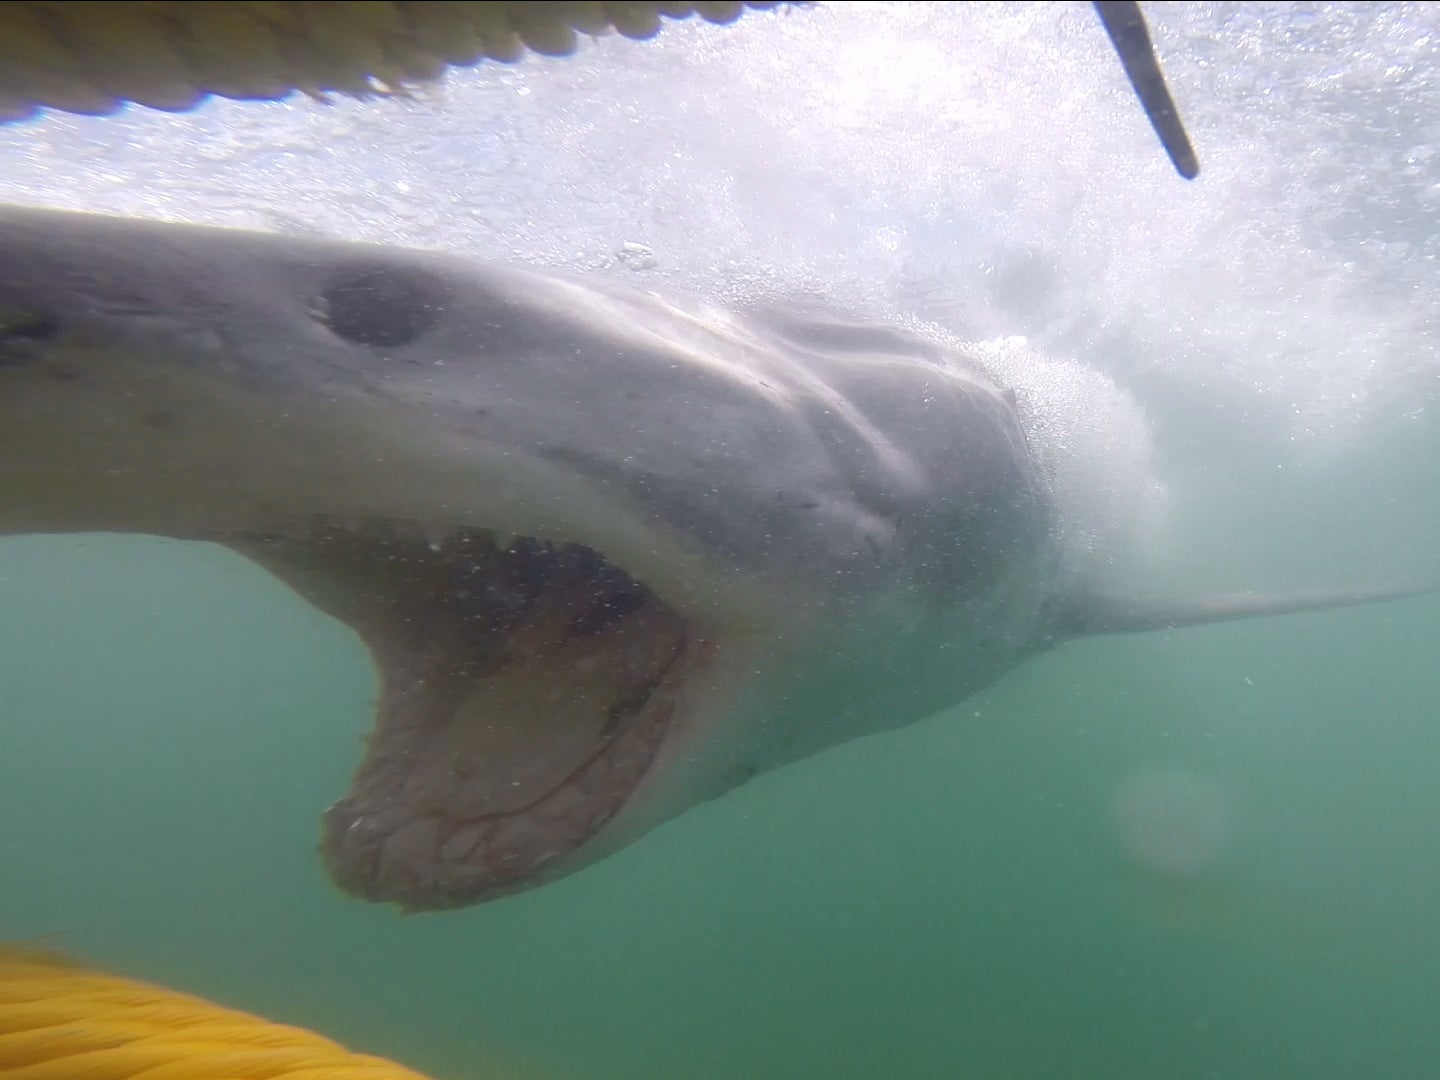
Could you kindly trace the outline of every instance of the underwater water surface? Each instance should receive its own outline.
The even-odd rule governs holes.
[[[405,917],[340,896],[316,858],[319,813],[343,791],[370,720],[374,678],[358,639],[244,560],[219,548],[136,536],[0,537],[0,940],[40,937],[109,967],[308,1027],[447,1080],[829,1078],[1430,1080],[1440,1056],[1434,1004],[1440,991],[1440,601],[1434,599],[1065,646],[940,716],[788,766],[689,813],[603,863],[532,893],[454,913]],[[363,105],[208,106],[184,116],[56,117],[0,130],[0,199],[450,248],[730,293],[825,288],[877,314],[916,314],[957,332],[1014,333],[1103,374],[1137,402],[1155,446],[1123,451],[1098,488],[1164,487],[1165,519],[1116,580],[1165,593],[1440,579],[1440,437],[1431,286],[1440,245],[1440,34],[1428,5],[1150,4],[1155,35],[1205,169],[1192,186],[1170,173],[1085,5],[856,4],[744,20],[734,28],[674,27],[655,45],[603,42],[584,57],[456,74],[431,99]]]

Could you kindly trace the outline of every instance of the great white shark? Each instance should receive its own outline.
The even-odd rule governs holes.
[[[1406,595],[1411,589],[1146,601],[1106,595],[1067,561],[1055,478],[1042,468],[1015,394],[976,352],[921,332],[770,305],[716,306],[620,283],[423,252],[26,208],[0,208],[0,533],[129,532],[221,543],[255,561],[364,639],[381,682],[374,729],[349,792],[324,814],[321,851],[334,881],[349,894],[414,910],[459,908],[572,873],[754,775],[856,737],[916,721],[973,695],[1029,658],[1074,638],[1304,610]]]

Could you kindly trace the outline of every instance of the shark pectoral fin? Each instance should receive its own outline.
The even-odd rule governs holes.
[[[1090,594],[1071,602],[1056,621],[1055,641],[1088,636],[1156,631],[1252,618],[1308,612],[1422,596],[1440,591],[1440,586],[1411,586],[1343,591],[1308,591],[1282,594],[1250,593],[1219,594],[1181,600],[1142,599]]]

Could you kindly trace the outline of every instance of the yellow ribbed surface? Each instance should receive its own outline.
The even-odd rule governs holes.
[[[313,1032],[274,1023],[161,988],[99,973],[50,953],[0,946],[0,1078],[8,1080],[420,1080],[423,1076],[386,1060],[353,1053]]]
[[[238,99],[277,100],[295,89],[318,95],[331,91],[361,96],[433,79],[448,65],[469,65],[486,58],[511,62],[530,52],[568,56],[577,46],[577,33],[599,34],[614,30],[629,38],[646,39],[659,31],[662,19],[699,15],[710,22],[729,23],[749,8],[774,8],[776,2],[606,2],[521,0],[517,2],[444,2],[440,0],[339,0],[332,2],[189,0],[0,2],[0,122],[28,117],[41,107],[101,116],[130,101],[166,110],[188,109],[210,93]]]

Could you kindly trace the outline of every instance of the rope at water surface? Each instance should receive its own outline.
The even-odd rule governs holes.
[[[731,23],[749,9],[777,8],[778,2],[715,0],[696,2],[442,2],[415,0],[322,3],[273,0],[267,2],[67,0],[0,3],[0,122],[23,119],[44,108],[103,116],[130,102],[171,111],[189,109],[211,94],[237,99],[278,100],[297,90],[317,95],[333,92],[364,97],[436,79],[449,65],[466,66],[486,59],[512,63],[530,52],[553,56],[572,55],[581,36],[613,32],[638,41],[657,35],[664,20],[698,16],[712,23]]]

